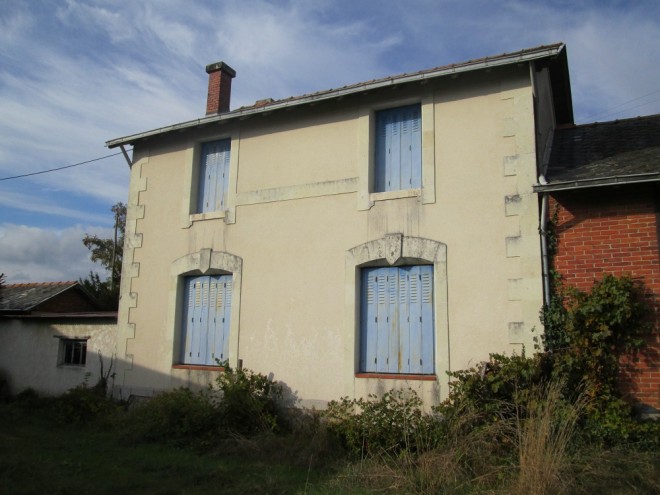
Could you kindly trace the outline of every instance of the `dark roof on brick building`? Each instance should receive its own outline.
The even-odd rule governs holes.
[[[534,189],[538,192],[648,182],[660,182],[660,114],[607,122],[573,126],[556,129],[553,138],[551,153],[545,177],[547,184],[538,184]]]
[[[92,317],[110,314],[97,311],[99,307],[97,303],[82,287],[77,281],[67,281],[65,282],[25,283],[5,285],[0,291],[0,315],[23,316],[44,316],[48,315],[69,316],[74,315]]]

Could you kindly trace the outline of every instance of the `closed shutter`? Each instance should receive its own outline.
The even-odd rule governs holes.
[[[409,344],[408,361],[408,372],[427,374],[434,372],[434,342],[433,293],[433,277],[432,266],[428,265],[405,268],[408,272],[409,308],[409,315],[407,332]]]
[[[360,370],[366,372],[428,374],[434,373],[434,329],[433,306],[433,268],[429,265],[421,266],[368,268],[362,270],[360,358]]]
[[[185,279],[185,293],[184,322],[182,330],[183,344],[183,349],[182,362],[192,364],[201,364],[205,358],[202,354],[202,334],[208,314],[207,308],[203,308],[204,277],[189,277]]]
[[[377,285],[378,277],[378,269],[364,269],[362,273],[361,322],[360,349],[360,371],[371,372],[376,371],[377,358],[378,332],[377,323],[378,325],[378,289]]]
[[[208,276],[186,277],[185,282],[182,334],[182,363],[193,364],[216,365],[216,358],[222,361],[228,359],[228,348],[231,306],[232,275],[220,275],[218,276]]]
[[[209,333],[212,337],[213,344],[211,348],[211,353],[208,364],[217,364],[216,360],[225,361],[228,357],[230,319],[231,311],[232,283],[232,275],[222,275],[211,277],[215,286],[215,291],[211,311],[212,315]]]
[[[381,111],[376,114],[375,176],[374,187],[377,192],[417,188],[421,187],[421,105],[411,105],[409,106]]]
[[[200,178],[198,198],[198,212],[222,211],[226,209],[226,199],[228,188],[228,181],[230,157],[230,140],[226,139],[203,144],[202,148],[200,170]]]

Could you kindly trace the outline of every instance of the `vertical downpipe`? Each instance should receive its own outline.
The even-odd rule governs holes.
[[[547,242],[547,230],[546,232],[548,217],[548,193],[544,192],[542,197],[541,216],[540,222],[541,240],[542,262],[542,272],[544,296],[544,302],[546,306],[550,306],[550,295],[549,264]],[[539,182],[542,183],[546,181],[543,176],[539,177]]]

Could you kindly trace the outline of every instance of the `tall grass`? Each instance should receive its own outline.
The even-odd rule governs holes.
[[[563,382],[555,380],[545,384],[532,388],[526,396],[523,404],[517,406],[516,428],[518,449],[518,474],[515,493],[529,495],[561,494],[570,492],[573,477],[569,475],[571,465],[570,448],[577,429],[577,424],[587,403],[585,394],[579,395],[577,399],[568,404],[562,397]]]

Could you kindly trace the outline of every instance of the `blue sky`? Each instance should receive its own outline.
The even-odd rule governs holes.
[[[103,146],[106,140],[204,116],[208,63],[224,60],[238,72],[232,88],[232,109],[268,97],[276,99],[391,75],[562,41],[567,44],[576,122],[581,123],[660,113],[660,1],[486,0],[281,0],[212,1],[208,0],[0,0],[0,179],[73,164],[114,153]],[[81,241],[84,233],[111,234],[111,205],[127,199],[128,167],[121,155],[103,160],[56,172],[0,182],[0,272],[6,273],[8,282],[70,280],[85,276],[94,267]]]

